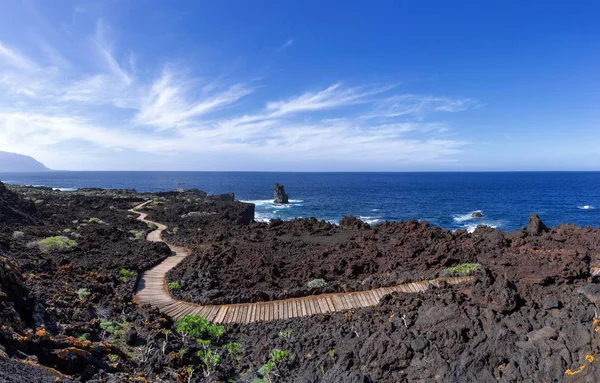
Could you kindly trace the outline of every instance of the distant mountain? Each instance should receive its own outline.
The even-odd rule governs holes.
[[[40,162],[36,160],[32,157],[15,153],[7,152],[0,151],[0,172],[28,172],[49,171],[49,169]]]

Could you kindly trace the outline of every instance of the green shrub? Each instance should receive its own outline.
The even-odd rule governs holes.
[[[55,250],[62,251],[66,251],[71,249],[77,246],[77,242],[74,240],[64,236],[51,236],[53,237],[48,237],[39,241],[35,242],[41,252],[44,253]]]
[[[124,325],[120,323],[116,322],[112,322],[108,321],[109,322],[101,322],[99,327],[111,335],[114,335],[118,333],[118,331],[124,328]]]
[[[84,341],[89,341],[89,335],[87,334],[83,334],[79,336],[78,339]]]
[[[197,315],[187,315],[176,321],[176,327],[177,331],[192,338],[203,340],[210,340],[217,341],[224,333],[224,326],[216,325],[210,322],[206,319]]]
[[[203,372],[205,377],[209,377],[212,373],[220,361],[220,355],[215,351],[209,348],[205,348],[196,352],[196,354],[200,360],[203,364]]]
[[[286,359],[290,359],[291,355],[288,351],[284,350],[276,349],[272,349],[270,356],[270,360],[257,371],[261,376],[266,377],[270,382],[269,375],[273,370],[277,368],[277,364],[282,361]]]
[[[91,295],[89,289],[85,288],[80,288],[79,290],[78,288],[77,294],[80,300],[84,300]]]
[[[13,240],[14,239],[18,239],[24,236],[26,234],[22,231],[14,231],[12,235]]]
[[[96,224],[103,223],[103,221],[96,217],[91,217],[93,218],[89,218],[88,223],[92,224]]]
[[[128,278],[132,277],[134,274],[134,272],[123,268],[120,271],[121,276],[119,279],[124,282],[128,280]]]
[[[242,346],[240,343],[236,342],[230,342],[224,345],[223,344],[223,349],[231,356],[235,358],[238,363],[241,361],[242,353]]]
[[[181,286],[178,280],[173,282],[169,282],[167,285],[169,290],[172,291],[179,291],[181,290]]]
[[[479,266],[478,264],[470,263],[465,263],[452,267],[451,267],[444,269],[444,271],[447,275],[456,276],[465,276],[477,271],[477,270]]]
[[[144,235],[144,231],[138,230],[131,230],[128,232],[134,236],[129,239],[138,240],[142,239]]]
[[[327,282],[323,279],[315,279],[308,282],[307,285],[310,288],[320,288],[325,287],[327,286]]]

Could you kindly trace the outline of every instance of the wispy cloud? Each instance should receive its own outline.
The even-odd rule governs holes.
[[[136,54],[127,49],[120,49],[110,28],[100,19],[96,24],[92,35],[81,40],[90,51],[98,53],[99,65],[83,68],[75,64],[79,62],[45,41],[38,42],[38,55],[26,56],[0,40],[0,149],[35,155],[55,168],[100,168],[107,163],[99,159],[108,156],[127,156],[128,169],[148,163],[147,153],[159,155],[164,166],[180,167],[191,160],[205,168],[210,168],[210,159],[218,158],[231,169],[269,170],[264,153],[281,158],[281,167],[298,161],[315,164],[320,161],[333,166],[344,162],[356,168],[390,166],[409,163],[439,163],[453,160],[469,142],[454,135],[450,126],[430,116],[467,110],[477,104],[474,100],[426,95],[402,94],[397,84],[371,84],[349,85],[339,81],[319,88],[308,86],[291,95],[288,90],[263,87],[258,82],[224,77],[204,78],[182,64],[138,62]],[[290,38],[280,49],[285,49],[294,43]],[[123,165],[115,160],[114,167]]]
[[[286,42],[279,47],[278,51],[280,51],[280,52],[292,46],[294,42],[294,40],[290,38],[286,41]]]
[[[36,65],[31,61],[24,56],[0,42],[0,66],[4,65],[16,69],[27,71],[36,70]]]

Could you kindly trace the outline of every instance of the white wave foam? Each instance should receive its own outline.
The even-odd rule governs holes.
[[[578,206],[577,205],[578,209],[586,210],[590,210],[595,209],[595,207],[590,205],[585,205],[583,206]]]
[[[375,208],[371,210],[374,212],[378,212],[380,209]]]
[[[75,191],[78,189],[74,188],[53,188],[54,191],[61,191],[70,192]]]
[[[280,204],[274,203],[272,199],[268,199],[270,200],[240,200],[240,202],[256,204],[256,207],[279,208],[289,208],[292,206],[302,206],[303,200],[294,200],[296,199],[289,200],[290,204]]]
[[[377,223],[381,222],[381,221],[380,217],[363,216],[359,216],[359,219],[366,223],[370,225],[373,225]]]
[[[475,213],[479,213],[483,214],[483,211],[481,210],[476,210],[466,214],[460,215],[454,215],[453,218],[454,221],[459,223],[462,222],[475,219],[479,219],[472,216]]]

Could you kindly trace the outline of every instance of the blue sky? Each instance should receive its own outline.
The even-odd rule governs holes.
[[[277,1],[118,1],[78,2],[62,1],[3,1],[0,16],[0,149],[32,155],[54,169],[85,170],[248,170],[277,171],[574,170],[600,170],[600,25],[597,21],[600,4],[593,1],[379,1],[375,2]]]

